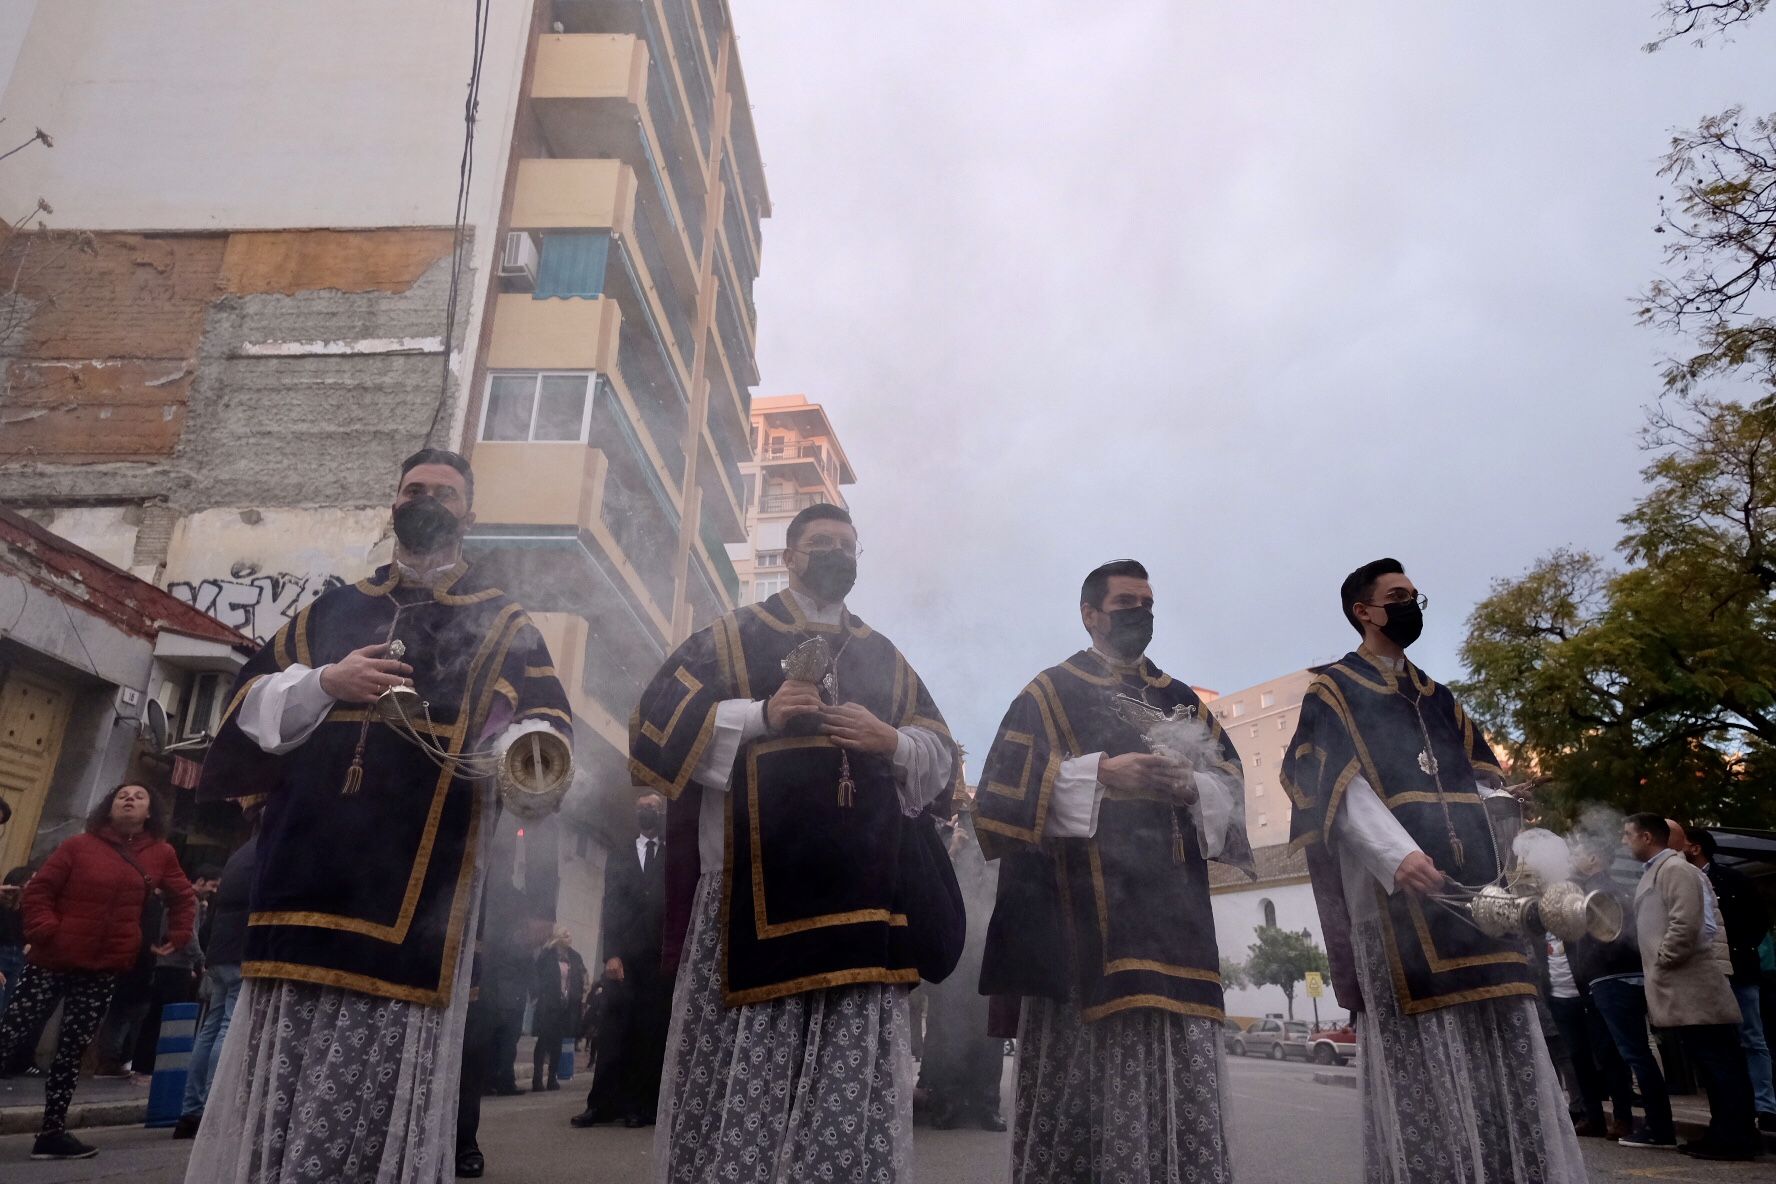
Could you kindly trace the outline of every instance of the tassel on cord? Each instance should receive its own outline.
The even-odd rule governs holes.
[[[842,808],[850,808],[855,806],[855,784],[849,764],[848,753],[841,752],[841,777],[838,784],[837,805]]]
[[[1173,810],[1171,814],[1173,845],[1173,857],[1175,863],[1182,863],[1186,861],[1187,855],[1182,828],[1179,823],[1177,811]]]
[[[362,753],[355,754],[341,790],[341,795],[349,795],[357,793],[361,787],[363,776]]]

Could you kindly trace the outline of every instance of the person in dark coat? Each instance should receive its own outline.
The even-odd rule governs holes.
[[[673,983],[662,968],[665,897],[664,798],[651,792],[638,799],[636,813],[639,835],[632,846],[625,844],[612,852],[606,864],[602,920],[604,973],[607,1001],[586,1109],[569,1121],[579,1128],[619,1119],[630,1128],[652,1123],[657,1109]]]
[[[195,897],[171,846],[165,842],[165,811],[147,788],[129,782],[104,795],[89,814],[86,831],[63,842],[24,888],[21,904],[28,951],[26,968],[0,1025],[0,1064],[10,1060],[22,1042],[60,1002],[63,1015],[54,1061],[46,1084],[44,1116],[31,1156],[41,1159],[89,1158],[98,1152],[66,1131],[66,1116],[77,1082],[80,1061],[107,1006],[117,975],[138,964],[145,948],[144,915],[152,898],[156,922],[164,908],[166,938],[145,950],[151,957],[170,953],[193,938]]]
[[[985,862],[974,832],[972,811],[963,811],[954,823],[939,822],[963,897],[969,926],[962,956],[954,972],[940,984],[925,986],[929,1004],[919,1084],[925,1095],[925,1113],[933,1127],[946,1130],[968,1123],[995,1132],[1007,1129],[1000,1111],[1000,1092],[1004,1063],[1003,1041],[989,1034],[989,1000],[977,991],[987,926],[995,901],[998,865]]]
[[[208,878],[215,886],[207,907],[200,907],[199,931],[205,965],[206,1005],[194,1038],[179,1118],[173,1130],[173,1139],[187,1139],[196,1136],[226,1034],[242,989],[242,967],[248,923],[250,892],[256,869],[258,823],[263,805],[263,798],[242,799],[243,811],[252,829],[250,835],[219,872],[199,872],[199,879]]]
[[[564,928],[557,928],[537,957],[532,995],[535,1001],[533,1028],[535,1036],[532,1091],[558,1090],[557,1070],[563,1041],[578,1036],[581,1002],[585,993],[587,970],[584,960],[572,947],[571,933]]]
[[[1724,865],[1716,858],[1718,844],[1710,831],[1694,826],[1686,828],[1684,858],[1703,871],[1714,888],[1726,932],[1732,968],[1729,980],[1741,1012],[1739,1036],[1753,1084],[1759,1126],[1764,1132],[1776,1131],[1776,1077],[1762,1016],[1760,980],[1762,976],[1759,947],[1770,933],[1771,917],[1757,889],[1742,872]]]

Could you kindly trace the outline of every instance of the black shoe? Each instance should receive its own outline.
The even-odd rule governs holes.
[[[496,1088],[494,1092],[495,1096],[507,1097],[512,1096],[521,1096],[527,1091],[514,1085],[509,1087],[502,1087]]]
[[[541,1077],[534,1078],[530,1088],[531,1092],[543,1092],[545,1088],[544,1082]]]
[[[1600,1138],[1605,1136],[1606,1130],[1605,1124],[1601,1121],[1587,1118],[1574,1122],[1574,1134],[1579,1138],[1591,1137]]]
[[[549,1091],[557,1091],[561,1088],[558,1080],[549,1080],[543,1088]]]
[[[477,1147],[458,1152],[456,1156],[455,1173],[456,1178],[479,1178],[483,1176],[485,1167],[484,1155]]]
[[[622,1125],[627,1129],[637,1129],[647,1125],[646,1121],[639,1116],[631,1115],[624,1118]]]
[[[1764,1112],[1758,1114],[1757,1123],[1758,1129],[1765,1133],[1776,1133],[1776,1112]]]
[[[172,1130],[172,1139],[177,1140],[186,1140],[193,1139],[198,1131],[201,1119],[201,1114],[194,1115],[184,1115],[179,1118]]]
[[[981,1115],[979,1125],[982,1130],[993,1132],[1003,1132],[1007,1130],[1007,1122],[1000,1114],[989,1112]]]
[[[65,1131],[40,1134],[33,1145],[31,1158],[35,1160],[70,1160],[91,1158],[98,1154],[98,1149],[81,1141]]]
[[[1658,1136],[1651,1133],[1643,1127],[1637,1126],[1630,1135],[1618,1139],[1618,1144],[1624,1147],[1640,1149],[1660,1149],[1667,1150],[1676,1149],[1677,1143],[1673,1136]]]
[[[590,1128],[606,1120],[593,1110],[588,1109],[570,1118],[570,1125],[577,1128]]]

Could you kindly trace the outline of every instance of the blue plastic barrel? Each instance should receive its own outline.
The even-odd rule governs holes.
[[[151,1082],[145,1127],[162,1128],[175,1125],[180,1115],[200,1006],[196,1003],[174,1003],[163,1006],[154,1071]]]
[[[569,1080],[574,1076],[575,1053],[575,1037],[565,1037],[562,1041],[557,1068],[557,1079],[562,1080]]]

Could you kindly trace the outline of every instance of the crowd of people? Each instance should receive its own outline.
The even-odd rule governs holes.
[[[1626,1148],[1677,1149],[1704,1159],[1740,1160],[1757,1157],[1761,1132],[1776,1132],[1776,1101],[1766,1029],[1765,981],[1776,983],[1776,941],[1769,911],[1747,877],[1717,860],[1718,842],[1710,830],[1650,813],[1631,815],[1623,825],[1622,846],[1612,851],[1581,844],[1575,863],[1575,876],[1585,889],[1615,895],[1629,920],[1618,937],[1608,942],[1588,936],[1568,944],[1549,937],[1545,991],[1580,1136],[1613,1138]],[[1670,1103],[1669,1070],[1679,1064],[1695,1075],[1708,1097],[1711,1120],[1705,1137],[1680,1145]]]
[[[401,466],[392,563],[308,605],[245,666],[203,768],[198,799],[238,801],[252,834],[222,868],[181,869],[162,805],[145,785],[122,784],[95,806],[85,828],[0,896],[0,1070],[26,1069],[59,1005],[37,1156],[75,1159],[95,1152],[66,1130],[68,1106],[90,1043],[99,1073],[149,1072],[162,1007],[203,1001],[176,1137],[195,1139],[186,1179],[202,1184],[308,1179],[424,1184],[483,1175],[481,1099],[520,1093],[519,1040],[530,1016],[530,1090],[559,1090],[561,1061],[584,1041],[592,1086],[572,1126],[653,1126],[660,1182],[907,1179],[914,1121],[1006,1131],[1017,1184],[1234,1179],[1221,1043],[1224,1003],[1207,876],[1210,861],[1251,873],[1240,753],[1194,691],[1153,662],[1155,591],[1142,564],[1122,559],[1087,574],[1077,604],[1088,646],[1036,674],[1009,705],[971,796],[942,713],[900,650],[846,608],[861,553],[850,514],[830,504],[803,509],[786,531],[787,590],[691,634],[644,689],[630,731],[635,833],[607,854],[598,952],[589,962],[553,921],[483,915],[494,813],[509,800],[484,763],[541,729],[569,739],[572,715],[542,637],[520,606],[462,558],[459,541],[473,521],[474,474],[457,454],[426,449]],[[1530,786],[1512,783],[1459,701],[1406,658],[1428,603],[1396,560],[1358,567],[1337,590],[1360,647],[1314,673],[1282,771],[1322,922],[1333,986],[1357,1028],[1365,1178],[1385,1184],[1566,1184],[1586,1179],[1579,1139],[1611,1136],[1632,1149],[1677,1147],[1668,1086],[1678,1064],[1693,1070],[1710,1100],[1710,1130],[1680,1149],[1704,1160],[1752,1159],[1776,1116],[1763,1014],[1772,949],[1757,890],[1720,861],[1711,831],[1637,813],[1614,843],[1579,849],[1575,876],[1618,898],[1629,921],[1617,938],[1540,943],[1485,933],[1448,904],[1510,871],[1499,819],[1519,817]],[[372,727],[418,686],[425,718]],[[1010,1116],[999,1095],[1006,1039],[1018,1049]]]

